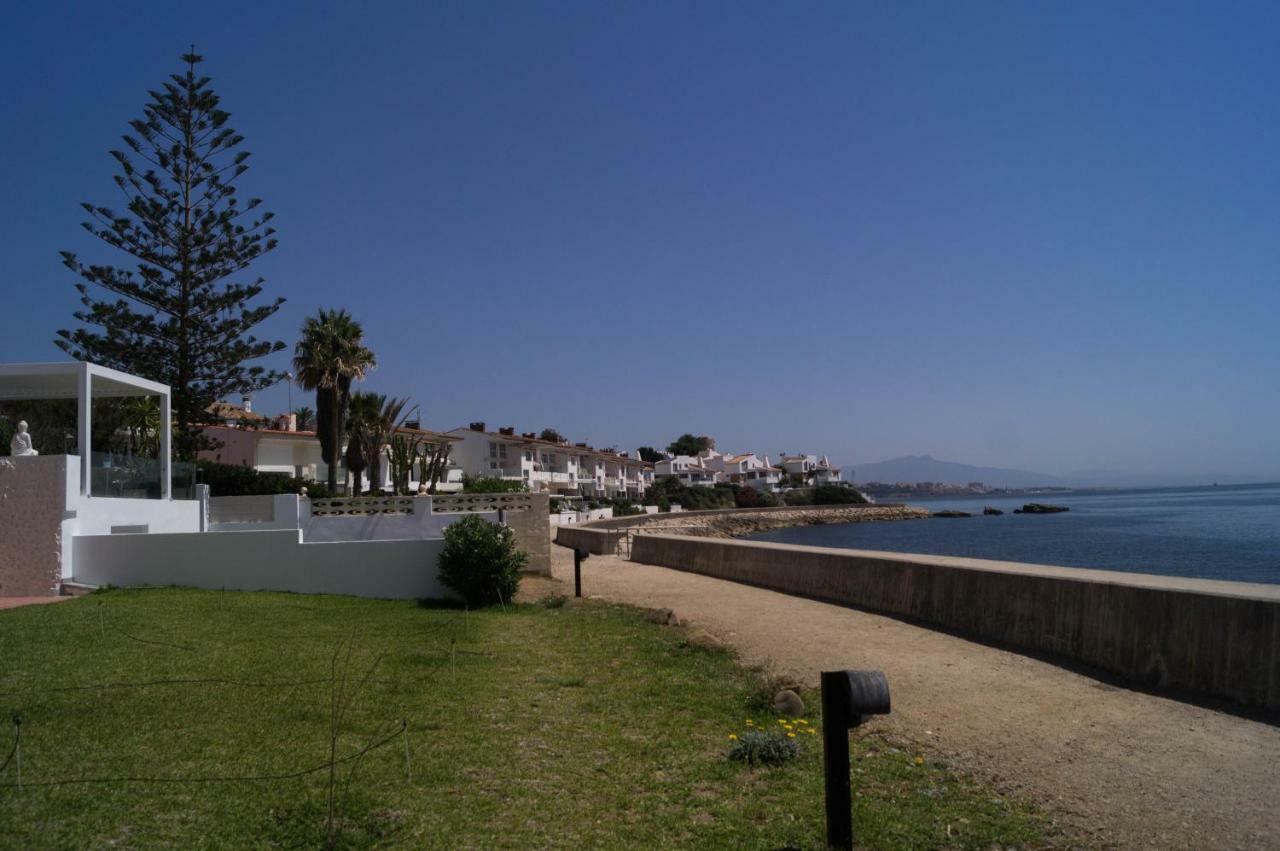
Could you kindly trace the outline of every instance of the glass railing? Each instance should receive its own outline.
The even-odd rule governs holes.
[[[100,497],[147,499],[161,499],[162,467],[158,459],[133,457],[107,452],[93,452],[91,456],[90,473],[90,495]],[[174,499],[194,499],[196,495],[195,487],[198,482],[198,470],[195,464],[176,462],[171,465],[171,494]]]

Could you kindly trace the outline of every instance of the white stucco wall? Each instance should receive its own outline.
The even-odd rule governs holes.
[[[269,530],[265,531],[168,534],[79,536],[74,539],[76,581],[92,585],[175,585],[210,589],[259,590],[338,594],[378,598],[406,599],[439,598],[448,593],[439,581],[437,563],[443,540],[369,541],[354,543],[302,543],[299,531]]]

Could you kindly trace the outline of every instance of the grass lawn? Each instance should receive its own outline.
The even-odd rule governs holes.
[[[68,602],[0,611],[0,765],[12,749],[14,712],[21,712],[21,790],[14,759],[0,773],[0,846],[7,848],[315,848],[326,844],[330,779],[328,768],[288,779],[226,780],[292,774],[329,763],[335,692],[351,696],[336,742],[339,759],[385,739],[385,744],[336,767],[335,808],[340,848],[822,848],[824,835],[820,735],[800,735],[800,758],[780,768],[749,768],[726,759],[730,733],[744,731],[745,720],[777,725],[758,705],[762,683],[725,653],[687,644],[679,630],[651,625],[632,609],[597,603],[463,612],[349,598],[158,589],[100,592]],[[878,848],[1044,846],[1056,838],[1047,816],[875,737],[855,740],[855,829],[862,844]],[[818,727],[817,694],[809,694],[810,724]],[[38,786],[73,778],[96,782]]]

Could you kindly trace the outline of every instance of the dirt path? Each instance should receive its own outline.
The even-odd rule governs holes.
[[[876,728],[949,757],[1004,789],[1015,789],[1046,805],[1077,833],[1101,845],[1158,848],[1280,848],[1280,728],[1168,699],[1119,688],[1041,661],[880,616],[687,573],[595,555],[584,564],[584,593],[643,606],[667,607],[735,647],[748,663],[760,663],[812,687],[822,669],[865,668],[885,670],[892,688],[893,715],[875,722]],[[572,555],[567,549],[552,546],[554,575],[572,585]]]

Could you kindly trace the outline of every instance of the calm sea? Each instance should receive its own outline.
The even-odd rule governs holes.
[[[976,514],[969,518],[830,525],[778,530],[754,536],[753,539],[818,546],[948,555],[1203,578],[1280,584],[1280,484],[1256,485],[1147,490],[1080,491],[1049,496],[1005,498],[928,498],[909,503],[931,510],[956,509]],[[1011,511],[1029,501],[1069,506],[1070,512],[1051,515],[1013,515]],[[1004,516],[980,516],[984,505],[1006,510]]]

